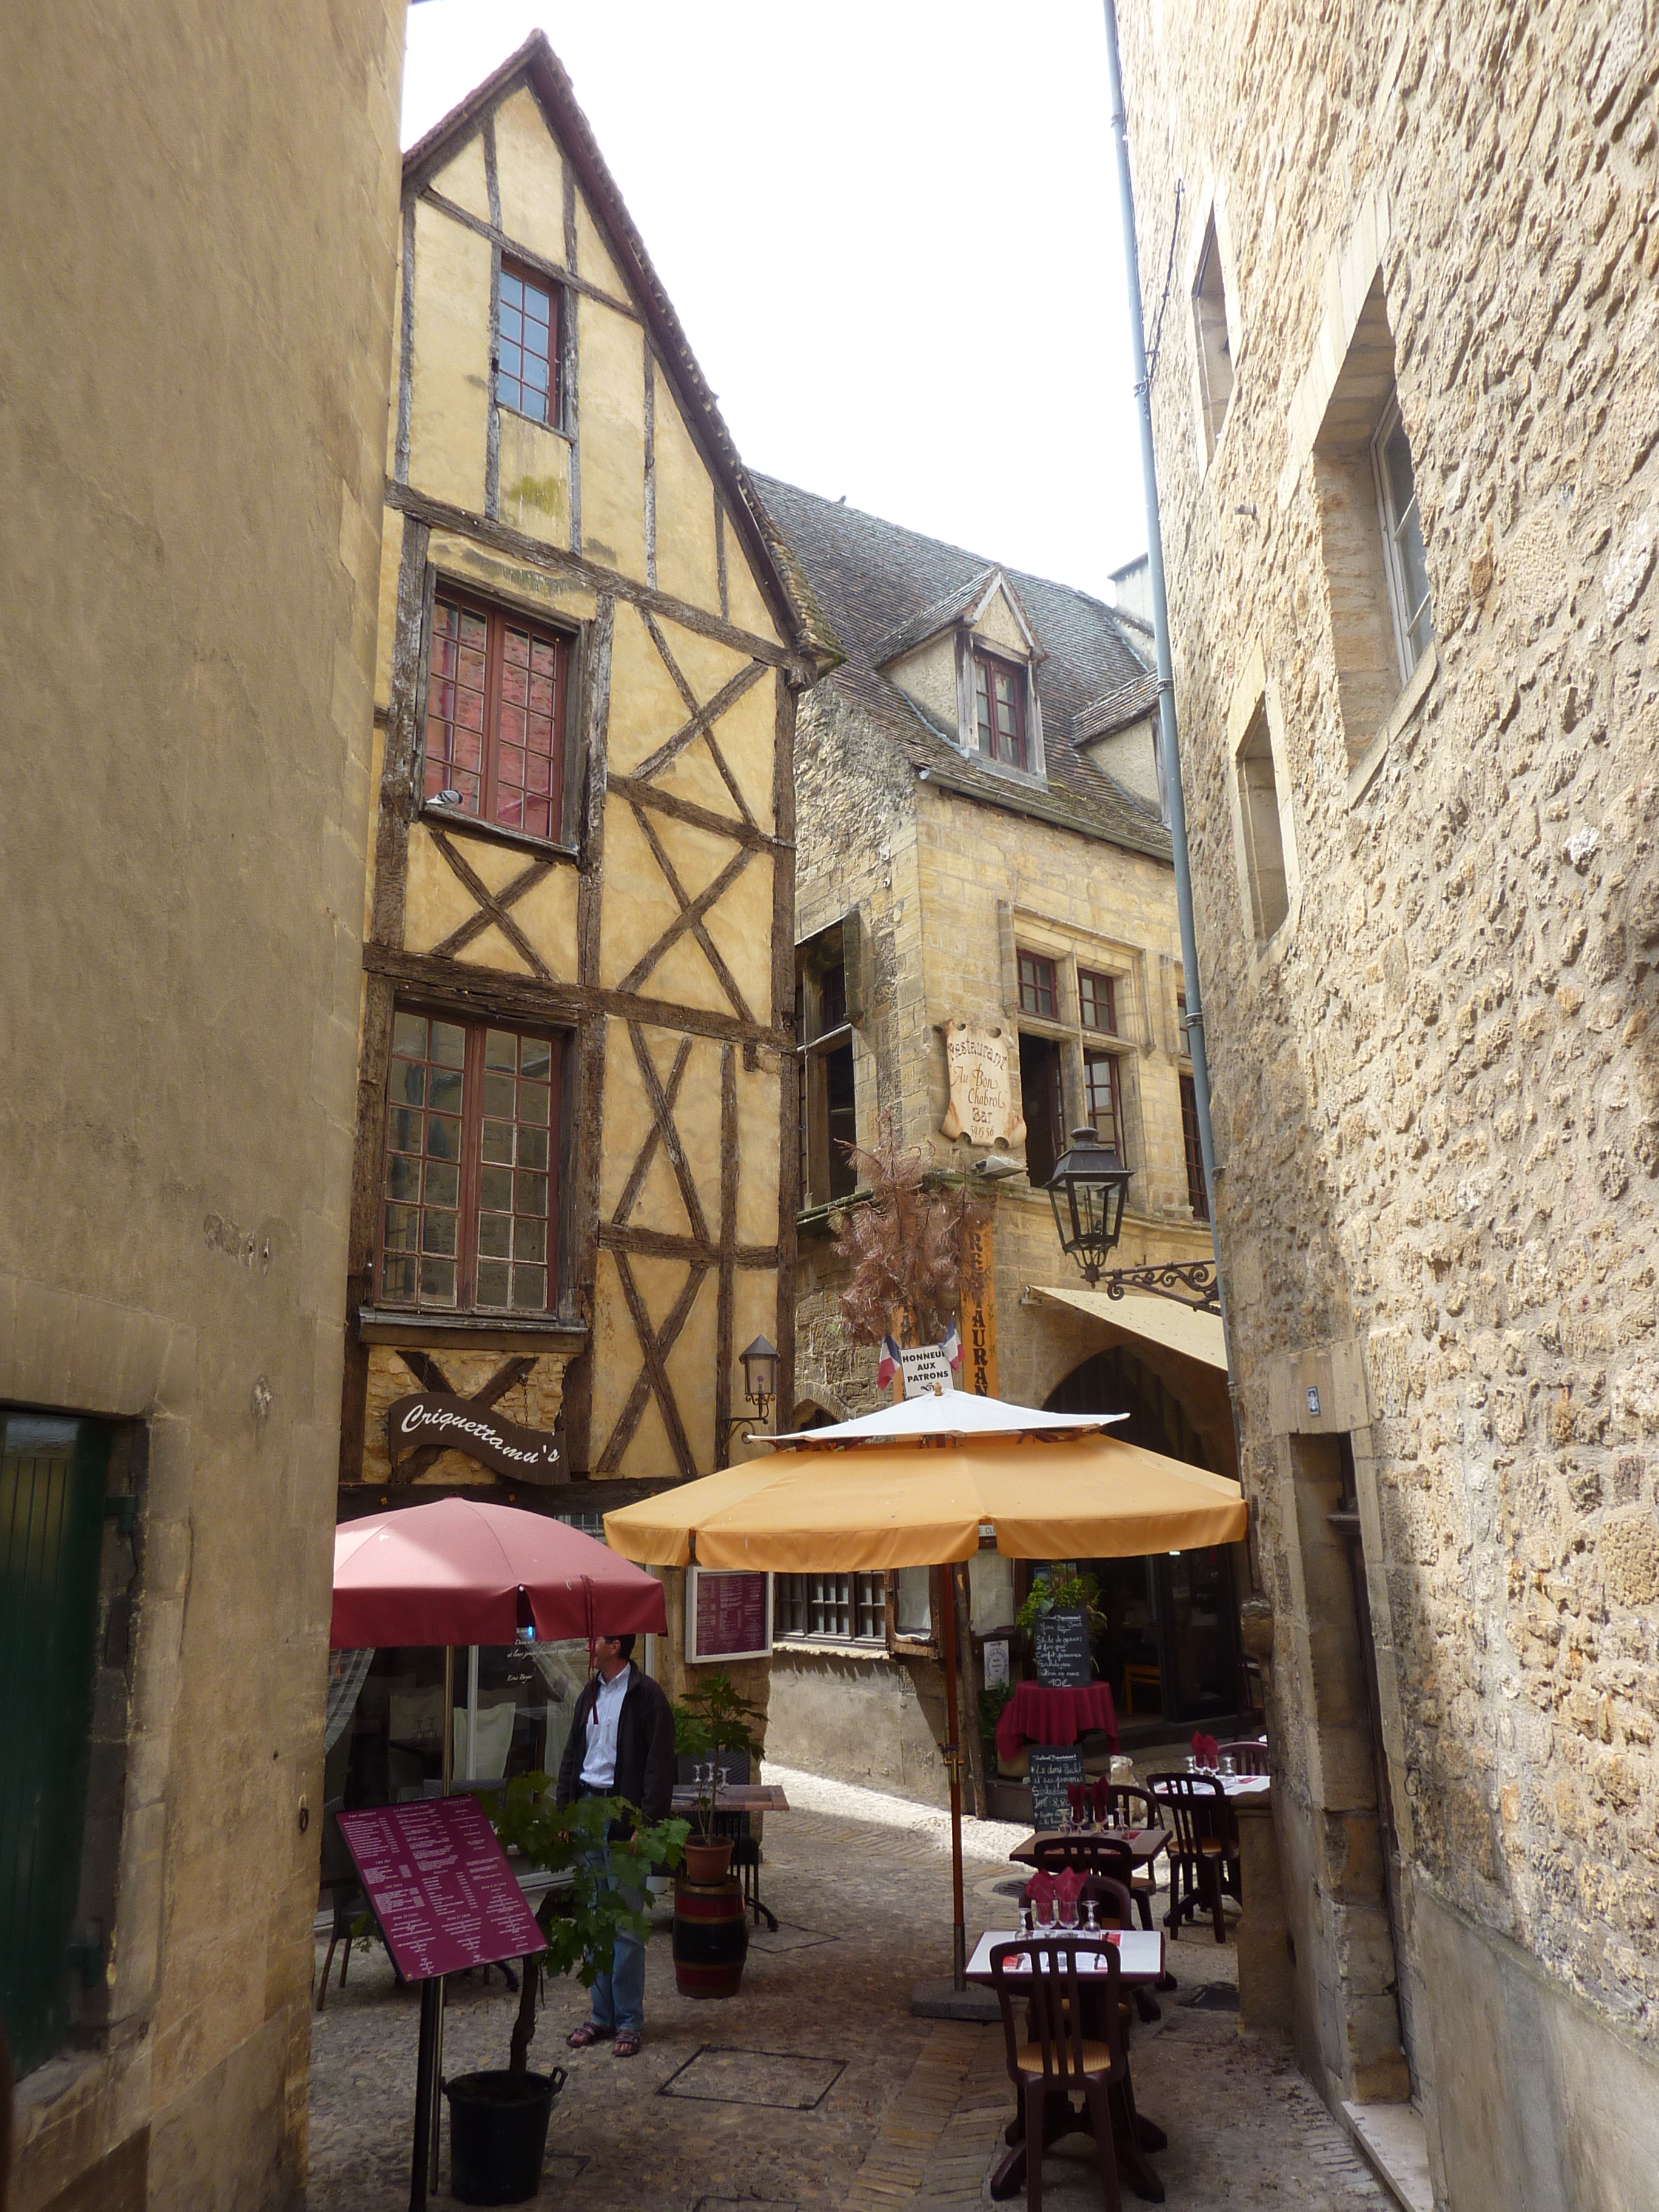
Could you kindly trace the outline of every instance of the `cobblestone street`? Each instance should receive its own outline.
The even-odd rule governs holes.
[[[532,2063],[568,2065],[570,2081],[555,2108],[540,2204],[579,2212],[735,2212],[738,2206],[881,2209],[980,2204],[1012,2104],[1000,2028],[917,2020],[908,2010],[912,1984],[949,1973],[949,1848],[942,1820],[900,1802],[786,1774],[793,1811],[769,1821],[763,1892],[782,1924],[754,1934],[742,1994],[728,2004],[693,2003],[675,1994],[666,1908],[647,1948],[647,2045],[634,2062],[565,2050],[564,2034],[586,2012],[585,1992],[572,1980],[552,1986]],[[1168,2130],[1170,2147],[1154,2159],[1172,2212],[1307,2207],[1307,2212],[1384,2212],[1390,2203],[1277,2042],[1241,2037],[1235,2013],[1190,2005],[1202,1987],[1235,1983],[1234,1949],[1187,1931],[1170,1954],[1180,1990],[1162,1997],[1163,2020],[1134,2028],[1133,2069],[1139,2107]],[[418,1998],[396,1988],[383,1952],[355,1953],[345,1991],[334,1985],[313,2027],[309,2203],[313,2212],[401,2212],[407,2201]],[[446,2039],[446,2072],[505,2064],[514,2002],[497,1978],[452,1984]],[[967,1822],[969,1938],[1010,1917],[998,1894],[1018,1831]],[[1045,2202],[1062,2212],[1101,2202],[1091,2145],[1074,2136],[1045,2163]],[[438,2203],[449,2203],[447,2149]]]

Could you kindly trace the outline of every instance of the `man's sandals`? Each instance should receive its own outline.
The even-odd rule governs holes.
[[[568,2046],[574,2051],[589,2048],[599,2042],[607,2032],[588,2021],[581,2023],[567,2035]],[[623,2031],[616,2033],[612,2045],[613,2056],[621,2058],[629,2058],[639,2054],[643,2039],[637,2032]]]

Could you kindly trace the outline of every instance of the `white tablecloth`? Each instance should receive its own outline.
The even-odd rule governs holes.
[[[1117,1930],[1114,1948],[1117,1949],[1123,1974],[1155,1978],[1163,1972],[1164,1939],[1158,1931]],[[988,1930],[981,1938],[966,1968],[969,1977],[989,1978],[991,1949],[997,1945],[1019,1940],[1018,1929]],[[1079,1956],[1079,1972],[1108,1971],[1094,1952],[1084,1952]],[[1066,1931],[1066,1936],[1084,1940],[1081,1931]]]

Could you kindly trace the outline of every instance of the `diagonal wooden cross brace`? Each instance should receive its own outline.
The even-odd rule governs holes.
[[[708,1269],[693,1263],[674,1305],[659,1330],[653,1328],[625,1252],[613,1248],[611,1255],[643,1357],[643,1364],[593,1470],[599,1474],[614,1474],[635,1431],[648,1396],[656,1396],[680,1475],[690,1478],[697,1471],[666,1368],[666,1359],[690,1314]]]
[[[478,910],[430,950],[434,955],[453,957],[494,924],[539,978],[546,981],[556,981],[544,960],[507,909],[551,871],[551,861],[535,860],[497,892],[492,892],[442,830],[434,827],[431,836],[450,867],[477,903]]]
[[[738,1017],[746,1022],[753,1019],[739,987],[705,927],[702,918],[748,865],[753,848],[743,847],[695,900],[688,898],[670,857],[647,817],[637,804],[629,807],[680,909],[674,920],[635,964],[618,987],[622,991],[636,991],[677,940],[689,930],[702,950]]]

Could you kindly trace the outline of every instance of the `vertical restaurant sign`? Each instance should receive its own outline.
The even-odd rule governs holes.
[[[963,1368],[959,1388],[975,1395],[997,1395],[997,1369],[994,1303],[993,1224],[988,1221],[964,1225],[961,1289]]]
[[[1012,1037],[1002,1025],[988,1026],[951,1020],[944,1024],[950,1095],[940,1133],[951,1140],[963,1139],[974,1146],[990,1146],[1000,1141],[1012,1146],[1024,1140],[1026,1127],[1019,1107]]]

